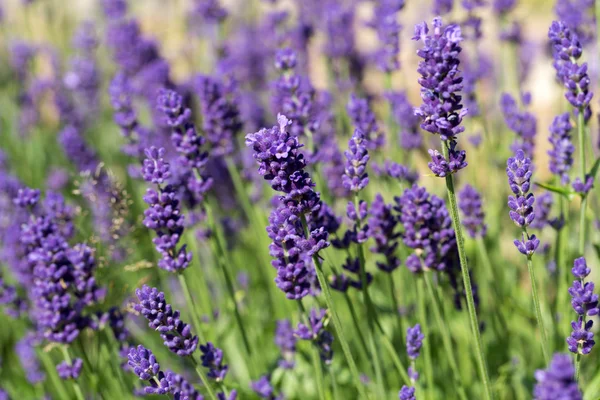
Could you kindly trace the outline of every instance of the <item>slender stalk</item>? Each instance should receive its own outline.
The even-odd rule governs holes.
[[[347,292],[345,292],[344,295],[346,301],[351,314],[352,319],[361,344],[363,350],[365,355],[368,355],[369,351],[363,334],[358,322],[358,318],[353,304]]]
[[[393,362],[401,377],[406,385],[410,385],[410,379],[405,368],[400,359],[397,352],[389,338],[388,338],[380,327],[381,332],[381,336],[383,340],[383,343],[392,359],[392,363]]]
[[[578,353],[575,360],[575,370],[576,368],[575,379],[577,383],[579,381],[581,361],[581,354]]]
[[[427,321],[427,311],[425,303],[424,283],[422,279],[417,279],[417,295],[419,318],[422,332],[426,340],[428,341],[424,347],[425,376],[427,383],[428,398],[433,398],[434,378],[432,363],[431,348],[430,344],[431,340],[429,325]]]
[[[313,364],[313,368],[315,373],[317,386],[317,391],[320,399],[325,400],[325,392],[323,380],[323,374],[319,352],[314,343],[311,343],[311,356]],[[300,310],[304,320],[308,319],[308,313],[303,304],[301,300],[299,300],[298,303]]]
[[[455,383],[458,387],[458,394],[461,399],[466,400],[467,398],[462,382],[461,378],[458,373],[458,365],[454,351],[454,346],[452,342],[451,335],[448,326],[443,317],[440,308],[439,296],[434,288],[430,278],[429,273],[425,272],[423,278],[425,281],[433,307],[434,313],[438,327],[441,333],[443,343],[450,365]]]
[[[580,156],[581,160],[580,164],[581,170],[581,180],[584,185],[586,181],[586,157],[585,134],[584,110],[579,108],[578,117],[578,122],[577,126],[578,130],[578,145],[580,152]],[[587,195],[584,195],[581,200],[580,215],[580,221],[579,244],[578,251],[580,256],[584,256],[585,249],[586,233],[585,218],[587,203]]]
[[[529,272],[531,283],[536,316],[537,321],[541,334],[542,341],[541,345],[544,358],[547,365],[549,361],[549,358],[547,350],[547,340],[546,331],[543,322],[537,287],[535,275],[535,270],[534,272],[531,256],[527,256],[527,265]]]
[[[192,322],[195,329],[201,342],[206,344],[206,340],[202,330],[201,321],[196,310],[195,304],[190,292],[188,284],[184,275],[184,271],[177,274],[187,305],[187,307],[191,316]]]
[[[39,358],[42,362],[46,371],[60,398],[63,399],[68,399],[69,397],[63,381],[58,377],[55,366],[47,353],[43,349],[38,352]]]
[[[78,400],[85,400],[82,390],[79,384],[76,379],[72,379],[72,385],[76,396]],[[66,346],[60,346],[60,348],[63,354],[64,360],[70,365],[74,364],[73,363],[69,353],[69,351]]]
[[[194,365],[195,370],[207,392],[209,397],[213,400],[217,400],[217,398],[211,384],[195,358],[194,357],[190,357],[191,360]]]
[[[487,368],[483,345],[479,328],[479,324],[476,312],[471,283],[464,245],[464,240],[457,203],[454,186],[453,175],[450,174],[445,177],[450,207],[450,211],[455,231],[461,269],[471,328],[475,340],[476,350],[476,355],[487,399],[493,399],[493,395]],[[442,149],[445,159],[448,159],[448,142],[442,142]]]

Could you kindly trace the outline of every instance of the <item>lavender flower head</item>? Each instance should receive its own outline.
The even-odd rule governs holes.
[[[369,104],[368,100],[352,94],[347,105],[347,111],[356,129],[361,131],[364,135],[366,140],[365,144],[369,149],[374,150],[383,147],[385,144],[385,134],[380,129],[376,121],[376,117]]]
[[[170,272],[176,272],[181,271],[188,267],[192,258],[192,253],[186,251],[186,245],[177,248],[184,229],[184,216],[182,215],[180,203],[175,188],[171,185],[161,185],[171,177],[170,165],[165,160],[165,149],[152,147],[145,150],[146,156],[142,169],[142,175],[146,181],[156,185],[156,189],[148,188],[143,200],[150,206],[144,213],[144,225],[156,232],[157,237],[152,240],[162,257],[158,264],[159,267]]]
[[[399,393],[399,400],[416,400],[415,389],[415,388],[404,385],[401,389]]]
[[[79,358],[74,359],[72,365],[64,361],[57,365],[56,369],[58,374],[60,378],[64,380],[73,379],[78,379],[81,373],[83,365],[83,359]]]
[[[212,343],[209,342],[205,345],[200,345],[200,349],[202,353],[201,357],[202,365],[210,370],[207,375],[209,379],[213,379],[218,382],[222,382],[225,378],[227,374],[228,370],[228,365],[223,364],[223,353],[221,349],[215,347]]]
[[[390,93],[386,93],[386,97],[390,103],[396,123],[400,126],[399,141],[401,147],[407,150],[416,149],[420,147],[423,141],[423,138],[420,131],[420,118],[414,113],[414,109],[407,96],[406,92],[392,92]]]
[[[487,226],[484,221],[485,215],[482,205],[482,200],[480,194],[470,185],[466,185],[459,193],[458,199],[459,207],[463,215],[462,222],[468,233],[472,238],[485,236],[487,230]]]
[[[346,165],[344,174],[342,175],[342,179],[344,187],[349,190],[356,193],[362,190],[368,185],[369,181],[368,175],[366,171],[366,167],[370,157],[368,153],[366,135],[360,129],[355,129],[354,133],[348,144],[349,148],[344,153],[346,157]]]
[[[420,351],[423,343],[424,335],[422,334],[420,325],[418,323],[413,327],[409,327],[407,330],[406,342],[407,350],[408,355],[411,360],[415,360],[419,357]]]
[[[535,400],[552,400],[559,399],[582,400],[583,396],[578,386],[575,376],[575,368],[569,355],[556,353],[553,357],[549,366],[546,370],[537,370],[535,373],[536,383],[533,394]]]
[[[396,231],[397,219],[393,213],[391,204],[386,204],[382,196],[378,193],[371,205],[370,213],[370,217],[368,221],[368,236],[374,239],[376,245],[370,249],[372,252],[380,254],[385,257],[385,262],[377,261],[376,264],[379,269],[386,272],[392,272],[400,265],[400,261],[396,256],[396,250],[398,246],[398,240],[400,233]]]
[[[559,177],[563,185],[569,183],[569,172],[573,164],[573,155],[575,148],[572,142],[570,133],[573,127],[571,123],[569,113],[564,113],[554,118],[550,128],[550,134],[549,139],[552,149],[548,151],[549,159],[549,168],[552,173]]]
[[[312,341],[315,346],[319,349],[321,359],[327,364],[330,364],[333,354],[332,344],[333,342],[333,335],[325,329],[329,321],[329,312],[325,309],[315,309],[313,308],[309,314],[308,323],[309,324],[299,323],[297,328],[294,332],[295,336],[303,340],[307,340]]]
[[[576,34],[570,30],[564,22],[560,21],[553,21],[549,30],[548,36],[553,47],[554,57],[554,66],[556,70],[558,79],[562,82],[566,89],[565,97],[578,112],[582,112],[586,122],[591,116],[590,102],[594,94],[589,91],[590,81],[587,71],[587,63],[577,64],[577,60],[582,56],[582,47]]]
[[[131,369],[142,380],[146,381],[150,386],[143,387],[146,394],[151,394],[164,395],[170,393],[170,386],[161,369],[153,353],[148,349],[141,345],[130,348],[128,355],[128,364]]]
[[[400,65],[398,58],[400,50],[399,36],[402,27],[398,22],[398,13],[404,6],[404,0],[384,0],[377,3],[375,8],[373,21],[369,25],[375,28],[380,42],[379,49],[376,54],[377,65],[380,70],[389,73],[399,69]]]
[[[512,143],[511,150],[515,152],[520,149],[524,151],[527,157],[532,158],[534,153],[535,138],[537,131],[537,120],[534,114],[527,111],[520,111],[514,98],[507,93],[503,93],[501,99],[501,107],[506,124],[517,135],[517,139]],[[526,106],[530,105],[531,97],[529,93],[522,94],[523,105]]]
[[[526,234],[526,228],[533,222],[535,215],[533,209],[535,199],[533,193],[529,193],[532,170],[531,160],[525,156],[524,150],[518,150],[515,157],[508,158],[506,170],[510,187],[515,196],[509,196],[508,203],[510,210],[509,214],[511,219],[518,226],[523,230],[523,236],[521,241],[517,240],[514,241],[515,245],[520,252],[526,256],[531,257],[539,245],[539,240],[533,235]]]
[[[294,358],[296,351],[296,347],[297,339],[295,335],[290,321],[286,319],[284,320],[279,320],[276,322],[275,337],[274,341],[281,353],[281,359],[278,364],[281,367],[285,369],[291,369],[294,365]]]
[[[574,266],[571,271],[577,279],[569,289],[569,293],[572,299],[571,302],[573,308],[578,315],[578,320],[571,323],[573,331],[567,339],[568,349],[575,354],[589,354],[595,343],[593,339],[594,335],[591,331],[593,324],[593,320],[587,320],[587,317],[598,315],[600,311],[598,307],[598,295],[594,293],[594,282],[585,282],[585,278],[590,274],[591,270],[587,266],[585,258],[581,257],[574,261]]]
[[[149,323],[149,327],[159,332],[161,337],[164,341],[165,346],[174,353],[180,356],[189,356],[194,352],[198,344],[198,337],[193,335],[190,326],[181,320],[179,311],[173,310],[171,305],[166,302],[164,293],[159,291],[155,288],[145,285],[140,289],[136,289],[136,295],[140,301],[134,305],[134,309],[145,317]]]

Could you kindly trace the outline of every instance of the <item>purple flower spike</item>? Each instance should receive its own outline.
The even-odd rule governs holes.
[[[511,146],[511,151],[516,152],[522,149],[527,157],[532,158],[534,153],[535,138],[537,131],[537,120],[534,114],[527,111],[520,111],[514,98],[508,94],[504,93],[501,98],[500,104],[505,121],[510,130],[516,133],[517,137]],[[529,105],[530,99],[529,93],[523,93],[524,105]]]
[[[549,159],[549,168],[551,172],[560,177],[562,185],[569,183],[569,172],[573,164],[573,155],[575,148],[572,142],[570,133],[573,127],[571,123],[569,113],[564,113],[554,118],[551,126],[549,139],[552,149],[548,151]]]
[[[155,357],[151,351],[140,344],[138,347],[131,347],[128,354],[128,364],[131,369],[141,380],[148,381],[149,386],[144,387],[144,392],[147,394],[151,394],[164,395],[169,393],[171,389],[168,381],[165,377]]]
[[[352,137],[348,143],[349,149],[344,152],[347,160],[344,175],[341,177],[345,188],[356,193],[362,190],[368,185],[369,181],[368,175],[366,171],[366,167],[370,157],[367,148],[367,140],[363,131],[356,129]]]
[[[376,264],[379,269],[386,272],[392,272],[400,265],[400,261],[395,255],[398,244],[398,240],[400,233],[396,231],[397,221],[395,216],[392,212],[392,204],[385,204],[383,197],[379,194],[377,194],[371,206],[370,213],[370,217],[368,221],[368,236],[375,240],[375,246],[371,248],[372,252],[380,254],[385,257],[385,262],[377,261]]]
[[[423,342],[423,340],[425,337],[421,332],[421,328],[419,324],[417,324],[413,327],[409,327],[407,330],[406,344],[407,346],[407,353],[410,359],[413,360],[418,359]]]
[[[81,373],[83,365],[83,360],[79,358],[74,359],[72,364],[68,364],[66,361],[64,361],[57,365],[56,369],[58,374],[60,378],[64,380],[73,379],[78,379]]]
[[[228,365],[223,365],[223,353],[221,349],[217,348],[210,342],[205,345],[200,345],[200,349],[202,353],[201,358],[203,366],[209,369],[208,378],[213,379],[218,382],[222,382],[225,378],[227,374],[228,370]]]
[[[276,396],[275,391],[273,387],[270,382],[269,376],[261,376],[258,380],[251,383],[251,387],[254,392],[262,399],[273,400],[283,400],[283,396]]]
[[[487,230],[487,226],[484,221],[485,215],[482,205],[482,200],[480,194],[470,185],[466,185],[459,193],[458,200],[460,209],[463,215],[462,223],[466,227],[467,231],[472,238],[485,236]]]
[[[552,400],[559,399],[582,400],[583,396],[575,379],[575,369],[571,357],[566,354],[557,354],[554,355],[549,367],[545,370],[537,370],[535,376],[537,383],[535,386],[533,394],[535,400]]]
[[[297,328],[294,332],[295,336],[303,340],[308,340],[313,342],[313,343],[319,350],[321,358],[326,364],[330,364],[333,354],[332,346],[333,340],[333,335],[329,332],[325,330],[329,320],[329,315],[327,310],[323,309],[312,309],[308,319],[308,324],[299,323]]]
[[[404,6],[404,0],[385,0],[377,3],[374,12],[374,19],[368,24],[376,30],[380,44],[377,52],[375,56],[378,68],[384,72],[392,72],[400,68],[400,64],[398,59],[400,48],[399,36],[402,28],[398,21],[397,14]]]
[[[586,175],[585,179],[585,183],[582,182],[581,178],[577,177],[572,184],[572,186],[575,191],[576,192],[582,196],[586,196],[593,187],[594,182],[594,178],[590,175]]]
[[[385,134],[380,130],[376,120],[376,117],[371,108],[367,99],[360,98],[353,94],[352,94],[347,106],[347,110],[350,117],[356,130],[360,131],[364,137],[365,141],[364,147],[365,146],[372,150],[379,149],[385,145]]]
[[[162,339],[169,350],[180,356],[189,356],[194,352],[198,344],[198,337],[193,335],[190,326],[181,320],[179,311],[173,310],[171,305],[167,303],[163,292],[160,292],[155,288],[145,285],[140,289],[136,289],[136,295],[140,301],[134,305],[134,309],[145,317],[149,323],[149,327],[159,332]]]
[[[399,400],[416,400],[415,392],[415,388],[406,386],[404,385],[401,389],[399,393]]]
[[[281,359],[278,365],[285,369],[291,369],[294,365],[294,358],[296,351],[296,347],[297,339],[290,321],[288,320],[278,320],[276,325],[275,334],[275,343],[280,350],[281,354]]]
[[[572,299],[571,304],[578,317],[577,321],[573,321],[571,324],[573,331],[567,339],[567,343],[570,351],[577,354],[589,354],[595,343],[593,339],[594,335],[591,331],[593,324],[592,320],[586,320],[587,317],[600,314],[598,294],[594,294],[594,282],[585,282],[585,278],[590,274],[591,270],[587,266],[585,258],[581,257],[574,261],[574,266],[572,270],[573,275],[578,278],[569,289],[569,293]]]

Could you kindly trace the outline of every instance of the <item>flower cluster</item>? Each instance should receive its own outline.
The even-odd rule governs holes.
[[[190,326],[181,320],[179,311],[173,309],[171,305],[167,303],[163,292],[159,292],[158,289],[145,285],[141,288],[136,289],[136,295],[139,301],[133,308],[147,319],[149,327],[159,332],[161,337],[164,341],[164,345],[172,352],[180,356],[189,356],[194,352],[198,345],[198,337],[192,334]]]
[[[194,85],[199,100],[202,117],[202,130],[212,147],[211,152],[212,156],[229,155],[234,151],[235,144],[234,137],[241,129],[242,127],[238,105],[221,80],[207,75],[200,75],[195,78]]]
[[[130,348],[128,355],[128,364],[131,369],[141,380],[146,381],[149,386],[144,387],[144,392],[147,394],[151,394],[164,395],[170,393],[170,385],[154,355],[150,350],[141,345]]]
[[[368,100],[352,94],[347,105],[347,111],[357,131],[360,131],[365,140],[365,144],[369,149],[373,150],[381,148],[385,145],[385,134],[380,129],[376,121],[376,117],[369,104]]]
[[[295,335],[290,321],[286,319],[284,320],[278,320],[276,323],[275,336],[274,340],[281,353],[281,358],[278,363],[279,366],[285,369],[292,369],[295,363],[294,359],[296,348],[297,339]]]
[[[395,121],[400,127],[399,138],[399,142],[401,147],[406,150],[417,149],[422,145],[423,138],[420,132],[420,120],[419,116],[415,115],[413,106],[409,101],[406,92],[391,92],[386,94],[386,98],[390,102],[391,108]]]
[[[421,59],[417,70],[421,76],[419,81],[423,103],[420,107],[415,109],[415,114],[422,119],[421,127],[428,132],[439,134],[441,139],[448,150],[450,159],[446,160],[438,151],[430,151],[432,161],[429,165],[435,175],[443,177],[456,172],[466,166],[464,152],[456,150],[456,136],[465,130],[461,123],[467,112],[462,106],[460,92],[463,86],[458,67],[460,62],[458,57],[461,51],[460,43],[462,40],[460,27],[455,25],[443,27],[441,17],[433,19],[433,34],[429,34],[429,28],[425,22],[416,25],[414,40],[421,40],[424,46],[416,52]]]
[[[546,370],[540,370],[536,371],[535,376],[537,383],[535,386],[533,395],[535,400],[548,400],[559,399],[582,400],[583,396],[578,386],[575,376],[575,370],[571,358],[566,354],[561,354],[557,353],[553,357],[550,364]]]
[[[552,147],[548,152],[549,158],[549,170],[558,177],[563,185],[569,183],[569,172],[573,164],[573,155],[575,148],[572,142],[570,133],[573,127],[571,123],[569,113],[564,113],[555,117],[549,129],[550,131],[549,141]]]
[[[532,174],[532,169],[531,160],[527,158],[523,150],[517,150],[515,157],[508,158],[506,170],[510,187],[515,196],[509,196],[508,203],[510,210],[509,214],[512,221],[523,230],[523,240],[514,240],[515,245],[520,252],[526,256],[531,257],[539,245],[539,239],[534,235],[530,235],[526,233],[526,229],[533,221],[535,217],[533,206],[535,201],[534,193],[529,193]]]
[[[329,321],[329,315],[326,309],[312,309],[308,318],[308,324],[299,323],[297,328],[294,332],[295,336],[303,340],[312,341],[319,350],[321,359],[325,364],[330,364],[333,356],[333,350],[332,346],[334,338],[332,334],[325,329]]]
[[[378,3],[375,8],[373,20],[368,24],[376,29],[377,35],[380,43],[379,48],[375,56],[378,68],[384,72],[389,73],[399,69],[400,65],[398,58],[400,50],[400,45],[399,38],[401,27],[397,20],[398,18],[397,14],[404,6],[404,0],[385,0]]]
[[[83,365],[83,360],[79,358],[75,358],[72,363],[68,363],[66,360],[57,365],[56,369],[58,374],[60,378],[64,380],[73,379],[78,379],[81,373]]]
[[[537,131],[537,120],[534,114],[527,111],[520,111],[516,101],[511,95],[503,92],[500,103],[506,124],[517,135],[517,139],[512,144],[511,149],[514,153],[522,149],[527,157],[532,158],[534,153],[535,138]],[[531,95],[525,92],[521,97],[524,106],[529,106],[531,101]]]
[[[582,113],[586,122],[591,116],[591,111],[590,104],[593,94],[589,89],[590,81],[587,71],[587,62],[580,65],[576,62],[582,56],[582,47],[576,34],[570,30],[564,22],[560,21],[554,21],[549,29],[548,36],[553,48],[554,64],[559,81],[562,82],[566,89],[565,97],[577,111]]]
[[[205,345],[200,345],[200,350],[202,353],[201,357],[202,365],[203,366],[208,369],[207,377],[214,380],[217,382],[222,382],[225,378],[228,372],[228,365],[223,364],[223,351],[215,346],[210,342]]]
[[[270,382],[269,376],[261,376],[258,380],[251,383],[251,387],[254,392],[262,399],[273,400],[282,400],[285,398],[281,395],[275,396],[275,391],[273,387]]]
[[[142,175],[147,182],[156,185],[156,189],[148,188],[143,200],[148,204],[149,208],[144,213],[144,225],[156,232],[157,236],[153,241],[162,258],[158,263],[159,267],[171,272],[181,271],[188,267],[192,259],[192,253],[186,251],[186,245],[177,248],[184,230],[184,218],[176,190],[171,184],[162,185],[171,177],[170,164],[164,160],[165,149],[152,147],[145,150],[146,156],[142,169]]]
[[[420,352],[425,336],[422,334],[420,325],[417,324],[413,327],[407,328],[406,343],[407,349],[407,353],[411,362],[411,366],[409,367],[408,374],[410,379],[413,384],[418,380],[419,375],[415,368],[415,361],[419,356]]]
[[[468,233],[472,238],[485,236],[487,230],[487,226],[484,221],[485,215],[482,205],[482,200],[480,194],[470,185],[466,185],[459,193],[458,201],[460,210],[461,210],[463,215],[462,222]]]
[[[589,354],[595,343],[593,339],[594,335],[591,331],[593,324],[593,320],[586,320],[586,317],[590,317],[599,314],[600,310],[598,307],[598,295],[594,293],[594,282],[585,282],[585,278],[590,274],[591,270],[587,266],[585,258],[581,257],[574,261],[573,274],[578,280],[574,281],[572,287],[568,289],[572,299],[571,302],[573,308],[578,315],[578,320],[571,323],[573,331],[567,339],[568,347],[571,352],[578,354]]]
[[[400,233],[396,230],[397,222],[397,217],[392,213],[392,204],[386,204],[381,194],[377,194],[371,205],[368,223],[368,236],[374,239],[376,245],[370,249],[373,252],[385,256],[385,262],[377,261],[376,264],[379,269],[388,273],[393,272],[400,264],[400,260],[396,257],[396,252],[398,245],[397,239],[400,237]]]
[[[355,193],[360,191],[368,185],[369,181],[368,175],[366,171],[366,167],[370,157],[367,149],[368,141],[364,132],[357,128],[348,143],[349,148],[344,152],[346,159],[344,174],[342,176],[342,181],[345,188]]]

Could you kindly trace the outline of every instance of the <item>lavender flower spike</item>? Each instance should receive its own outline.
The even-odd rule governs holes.
[[[370,157],[367,150],[367,142],[365,134],[357,128],[348,143],[349,149],[344,152],[347,160],[344,174],[342,177],[343,185],[350,191],[357,192],[363,189],[368,185],[369,181],[368,175],[366,171],[366,167]]]
[[[193,335],[190,326],[181,320],[179,311],[173,310],[171,305],[166,302],[164,293],[159,291],[155,288],[145,285],[140,289],[136,289],[136,295],[140,301],[133,306],[135,310],[143,315],[149,322],[149,327],[159,332],[162,339],[169,350],[180,356],[189,356],[195,351],[198,344],[198,337]]]
[[[399,394],[399,400],[416,400],[415,389],[416,388],[405,386],[403,386],[400,391]]]
[[[569,113],[564,113],[554,118],[550,128],[550,134],[549,139],[552,149],[548,151],[549,159],[549,168],[552,173],[559,177],[562,185],[569,183],[569,172],[573,164],[573,156],[575,148],[572,142],[570,132],[574,126],[571,123]]]
[[[213,379],[218,382],[222,382],[225,378],[227,374],[228,370],[228,365],[223,364],[223,351],[220,349],[215,347],[212,343],[209,342],[205,345],[200,345],[200,349],[202,353],[201,359],[203,366],[209,369],[207,376],[208,378]]]
[[[484,221],[485,215],[482,205],[482,200],[480,194],[470,185],[466,185],[459,193],[458,203],[463,215],[462,222],[469,234],[472,238],[485,236],[487,230],[487,226]]]
[[[549,367],[545,370],[540,370],[536,371],[535,376],[537,383],[534,388],[533,396],[535,400],[554,400],[559,399],[582,400],[583,396],[578,386],[575,376],[575,370],[571,358],[566,354],[557,353],[553,357]]]
[[[586,320],[587,317],[597,315],[600,313],[598,305],[598,295],[594,293],[594,282],[585,282],[585,278],[590,274],[591,270],[587,266],[585,258],[581,257],[574,261],[574,266],[571,271],[577,279],[569,289],[569,293],[572,298],[571,303],[575,311],[578,315],[578,320],[571,323],[573,331],[567,339],[568,346],[570,351],[576,354],[589,354],[595,343],[593,339],[594,335],[591,331],[593,324],[593,320]]]
[[[161,370],[160,366],[152,352],[141,345],[137,347],[131,347],[128,354],[128,365],[141,380],[148,381],[149,386],[144,387],[144,393],[151,394],[164,395],[170,393],[170,385]]]

